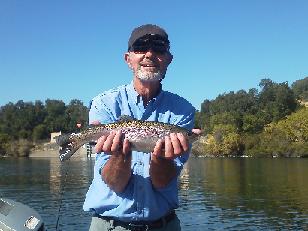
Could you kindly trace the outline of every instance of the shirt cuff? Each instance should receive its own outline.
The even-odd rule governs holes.
[[[110,159],[110,155],[106,154],[102,152],[103,153],[97,153],[96,155],[95,168],[95,172],[99,174],[100,176],[101,174],[101,172],[104,167],[109,159]]]

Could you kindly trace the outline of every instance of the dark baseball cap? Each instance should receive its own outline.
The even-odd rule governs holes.
[[[156,25],[151,24],[147,24],[138,27],[133,30],[129,39],[128,44],[128,51],[133,46],[136,41],[143,37],[148,36],[155,36],[157,41],[157,39],[164,41],[169,46],[168,34],[167,34],[165,30],[160,27]]]

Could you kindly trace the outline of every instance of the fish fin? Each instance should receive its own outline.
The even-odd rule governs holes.
[[[89,128],[94,128],[102,125],[100,124],[90,124],[87,126],[87,130]]]
[[[73,133],[71,134],[66,134],[56,137],[56,143],[60,146],[59,151],[59,157],[61,161],[64,161],[69,159],[80,147],[81,146],[76,146],[74,136],[76,135]]]
[[[130,121],[136,120],[135,119],[128,115],[121,115],[118,120],[119,122]]]

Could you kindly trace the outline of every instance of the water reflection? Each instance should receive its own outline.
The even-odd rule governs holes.
[[[26,204],[38,211],[44,220],[48,230],[56,230],[58,221],[58,230],[87,230],[90,219],[88,214],[82,212],[82,204],[92,176],[92,171],[93,165],[92,160],[88,161],[84,160],[70,161],[61,164],[57,158],[39,159],[31,159],[0,159],[0,197],[6,197]]]
[[[194,209],[198,208],[200,217],[204,217],[206,227],[230,229],[236,227],[236,229],[251,227],[260,228],[260,227],[278,229],[282,227],[289,229],[299,229],[308,228],[308,186],[304,178],[308,173],[308,161],[303,159],[245,159],[241,158],[237,159],[197,159],[191,158],[188,163],[182,177],[180,187],[185,190],[181,193],[181,197],[184,208],[179,211],[195,213]],[[187,203],[194,203],[197,205],[192,211]]]
[[[257,159],[191,158],[184,169],[179,182],[180,206],[177,212],[182,224],[182,231],[215,230],[308,230],[308,186],[304,177],[308,175],[308,159]],[[0,159],[0,196],[9,198],[26,204],[37,210],[41,215],[46,224],[48,231],[56,229],[58,221],[58,230],[70,230],[83,231],[88,229],[90,221],[90,214],[83,212],[82,207],[85,195],[92,179],[93,171],[93,160],[74,158],[68,162],[60,163],[57,157],[46,159]]]

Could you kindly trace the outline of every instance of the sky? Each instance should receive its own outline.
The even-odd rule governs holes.
[[[73,99],[79,99],[86,105],[95,96],[104,91],[131,82],[132,74],[124,60],[124,54],[127,50],[127,42],[131,32],[135,27],[149,23],[163,27],[168,33],[174,58],[168,69],[166,77],[163,82],[163,89],[179,94],[188,100],[199,110],[202,102],[206,99],[214,99],[220,94],[243,89],[257,88],[261,79],[268,78],[278,83],[287,81],[291,85],[294,81],[308,77],[308,0],[302,0],[177,0],[133,1],[99,0],[86,1],[76,0],[0,0],[0,106],[20,100],[29,101],[52,99],[62,100],[67,104]]]

